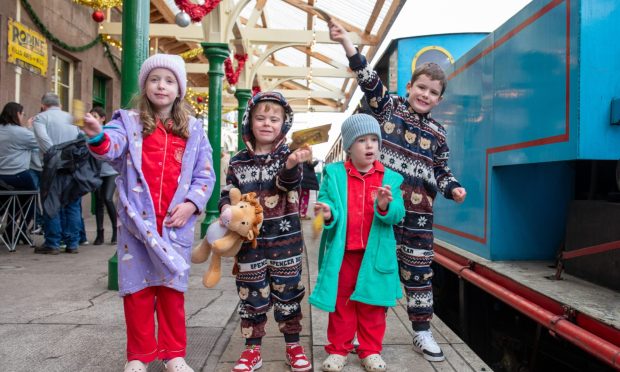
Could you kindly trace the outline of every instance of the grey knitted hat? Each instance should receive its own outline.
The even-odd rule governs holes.
[[[379,143],[379,148],[381,145],[381,133],[379,124],[375,118],[367,114],[355,114],[346,119],[343,123],[341,129],[343,143],[343,147],[347,152],[357,138],[369,134],[374,134],[378,137]]]

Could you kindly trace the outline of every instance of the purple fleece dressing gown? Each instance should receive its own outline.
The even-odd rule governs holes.
[[[194,238],[194,226],[199,213],[193,214],[184,226],[177,228],[162,227],[162,237],[157,231],[154,205],[142,169],[142,125],[139,120],[139,114],[134,111],[120,110],[114,113],[112,121],[104,127],[104,132],[109,138],[111,143],[107,153],[100,155],[93,153],[95,157],[108,161],[120,173],[116,180],[119,199],[117,208],[118,214],[118,258],[119,292],[121,296],[134,293],[150,286],[166,286],[182,292],[187,290],[191,249]],[[200,122],[192,117],[189,124],[189,136],[182,159],[182,170],[178,180],[167,180],[163,181],[179,183],[168,209],[169,213],[176,205],[191,200],[202,212],[212,192],[215,179],[212,163],[212,149]]]

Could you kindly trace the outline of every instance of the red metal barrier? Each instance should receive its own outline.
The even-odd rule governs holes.
[[[508,289],[488,279],[471,269],[469,265],[464,265],[443,254],[443,249],[435,249],[435,261],[439,264],[506,303],[567,340],[617,369],[620,370],[620,347],[613,344],[567,320],[564,315],[553,313]]]

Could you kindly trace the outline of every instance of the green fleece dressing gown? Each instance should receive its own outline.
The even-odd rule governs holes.
[[[393,200],[389,205],[386,215],[381,215],[377,212],[376,203],[374,216],[356,285],[350,300],[378,306],[395,306],[397,300],[403,296],[398,271],[398,266],[393,225],[398,223],[406,214],[400,188],[403,178],[397,173],[385,168],[382,185],[390,185],[393,193]],[[330,205],[333,220],[329,225],[325,225],[321,241],[319,255],[319,273],[316,284],[309,299],[310,303],[320,309],[330,312],[335,311],[339,274],[345,250],[347,219],[347,173],[343,162],[326,165],[323,175],[318,201]]]

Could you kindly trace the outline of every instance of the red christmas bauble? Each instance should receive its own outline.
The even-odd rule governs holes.
[[[204,99],[202,98],[204,97],[198,96],[196,99],[198,103],[202,103]]]
[[[99,23],[103,22],[105,18],[105,14],[100,10],[95,10],[97,11],[94,11],[91,17],[95,22]]]

